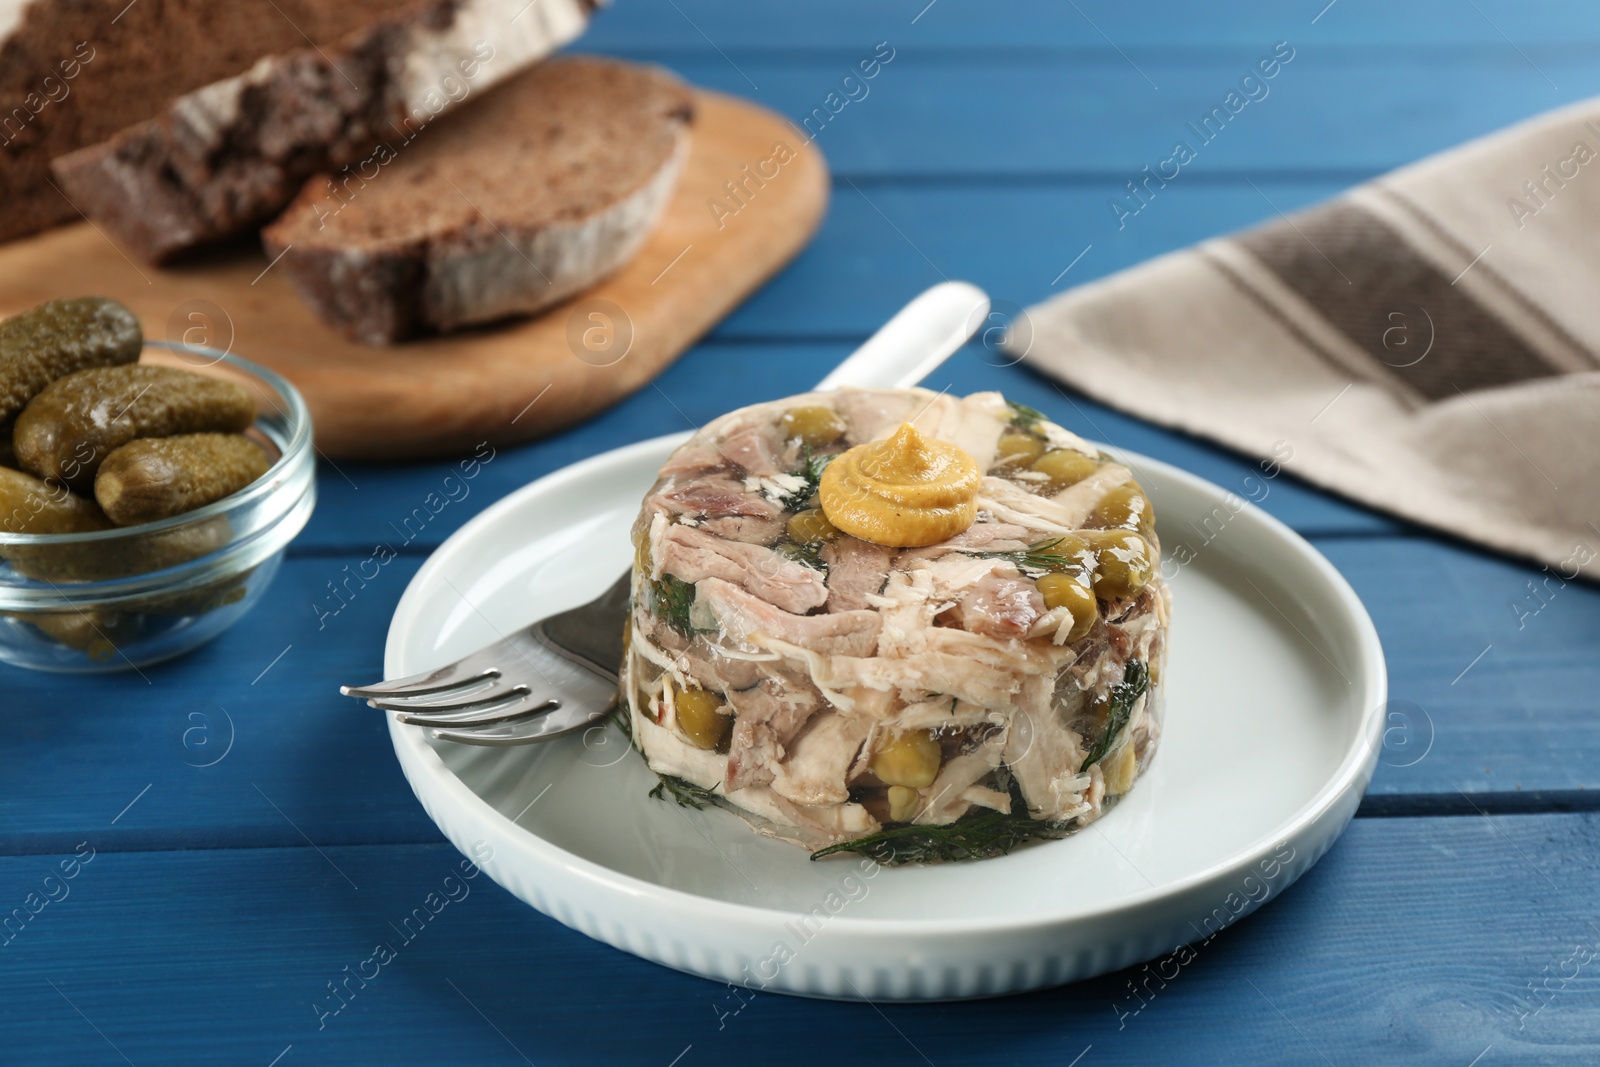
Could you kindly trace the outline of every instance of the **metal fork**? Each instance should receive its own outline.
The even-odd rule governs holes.
[[[477,745],[502,746],[541,742],[588,725],[606,714],[617,700],[631,575],[625,574],[589,604],[543,618],[508,637],[445,667],[367,686],[342,686],[339,692],[395,714],[399,722],[430,729],[435,739]],[[900,387],[914,385],[952,355],[990,317],[988,297],[967,283],[947,282],[929,289],[911,302],[819,384],[819,390],[843,386]],[[1006,331],[1010,323],[993,324]]]

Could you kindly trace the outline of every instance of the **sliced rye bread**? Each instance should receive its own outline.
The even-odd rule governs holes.
[[[384,140],[415,135],[443,113],[536,62],[581,33],[597,0],[413,0],[324,46],[306,45],[262,58],[249,69],[178,97],[153,118],[123,129],[105,141],[57,158],[52,168],[67,196],[132,254],[153,264],[250,229],[278,214],[311,175],[357,162]]]
[[[394,12],[397,0],[228,0],[150,0],[130,5],[127,0],[0,0],[0,229],[0,241],[8,241],[80,217],[70,202],[50,184],[50,162],[55,157],[106,139],[124,127],[151,117],[176,96],[247,70],[261,55],[303,47],[307,38],[328,45],[361,26]]]
[[[542,64],[462,108],[454,117],[367,167],[312,180],[283,215],[262,232],[267,252],[318,316],[359,342],[383,344],[540,310],[587,288],[629,261],[663,212],[688,150],[693,101],[683,83],[660,69],[589,57],[568,57]]]

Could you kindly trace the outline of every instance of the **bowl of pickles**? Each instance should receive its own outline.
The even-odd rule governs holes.
[[[316,502],[310,413],[294,386],[269,370],[224,352],[192,345],[147,342],[133,313],[111,299],[87,297],[53,301],[0,322],[0,661],[35,669],[81,673],[133,669],[188,652],[226,630],[253,606],[274,578],[287,544],[304,526]]]

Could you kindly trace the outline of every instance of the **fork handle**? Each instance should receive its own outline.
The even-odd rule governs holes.
[[[988,296],[980,289],[966,282],[947,282],[931,287],[910,302],[818,384],[818,391],[847,386],[873,388],[901,388],[917,384],[958,350],[984,322],[991,308]]]

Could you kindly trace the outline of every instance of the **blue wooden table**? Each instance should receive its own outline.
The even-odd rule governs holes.
[[[329,992],[451,871],[458,857],[420,810],[396,767],[381,718],[336,696],[336,684],[378,676],[387,618],[430,548],[503,493],[585,456],[807,386],[910,296],[942,277],[969,279],[1018,306],[1183,245],[1318,200],[1365,178],[1547,108],[1600,92],[1600,22],[1588,0],[1091,0],[742,3],[731,0],[617,0],[584,41],[585,48],[664,63],[698,84],[745,95],[800,121],[834,93],[854,96],[817,134],[834,170],[834,199],[819,238],[803,256],[647,389],[574,431],[496,456],[471,486],[335,615],[328,590],[444,480],[448,464],[323,467],[319,509],[260,608],[219,641],[179,662],[116,677],[78,680],[0,668],[0,915],[23,915],[0,934],[0,1062],[8,1064],[611,1064],[809,1063],[836,1056],[881,1064],[1496,1064],[1600,1062],[1600,590],[1581,584],[1533,595],[1541,573],[1282,480],[1263,504],[1325,551],[1369,605],[1389,656],[1392,688],[1415,727],[1389,749],[1351,830],[1313,872],[1263,912],[1230,929],[1129,1015],[1131,972],[1007,1000],[936,1006],[835,1004],[760,995],[731,1017],[729,991],[587,941],[481,879],[335,1014]],[[1109,410],[974,346],[928,382],[959,391],[997,388],[1086,434],[1165,459],[1236,490],[1250,462]],[[1120,228],[1106,202],[1146,164],[1154,164],[1279,41],[1295,56],[1245,112],[1146,208]],[[894,55],[862,93],[843,79],[883,41]]]

